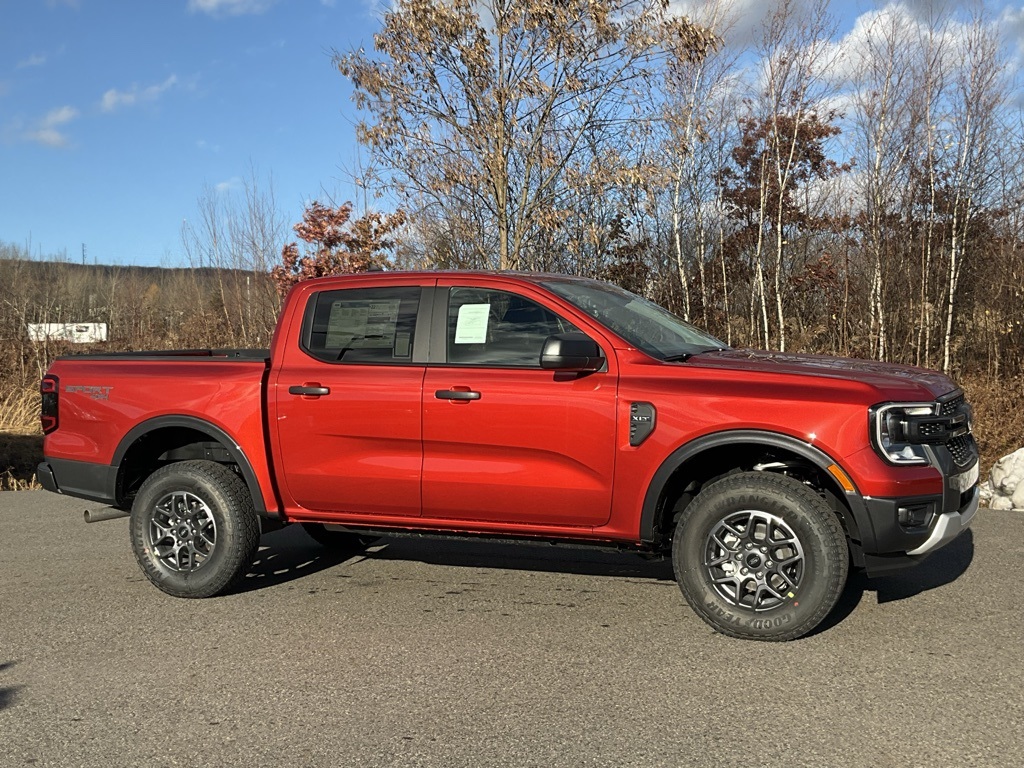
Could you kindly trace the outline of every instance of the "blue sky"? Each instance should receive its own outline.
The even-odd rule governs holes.
[[[63,253],[77,261],[85,242],[89,262],[127,264],[181,264],[181,220],[195,215],[197,200],[205,186],[225,194],[237,189],[253,167],[264,180],[271,175],[276,198],[290,225],[299,219],[305,201],[332,196],[338,203],[354,196],[346,170],[355,167],[354,113],[346,81],[330,64],[330,50],[362,45],[370,48],[377,23],[366,0],[0,0],[0,242],[31,246],[33,255]]]
[[[289,226],[299,220],[305,203],[313,199],[340,202],[358,197],[349,173],[359,165],[353,125],[357,117],[346,80],[331,66],[330,51],[371,46],[378,23],[375,12],[386,0],[0,0],[0,242],[31,246],[33,255],[62,255],[78,261],[84,242],[90,263],[176,265],[185,263],[180,233],[183,219],[197,219],[197,199],[208,189],[223,195],[237,194],[252,170],[265,182],[271,177],[276,200]],[[885,4],[864,0],[832,0],[830,11],[838,17],[838,37],[854,34],[857,17]],[[992,1],[1008,39],[1024,39],[1024,10],[1019,2]],[[766,14],[769,0],[732,0],[745,28],[752,29]],[[901,0],[915,11],[933,3],[961,5],[963,0]],[[676,9],[689,10],[703,0],[672,0]]]

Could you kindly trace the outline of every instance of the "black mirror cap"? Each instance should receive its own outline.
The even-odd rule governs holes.
[[[571,332],[551,336],[546,339],[541,353],[540,364],[543,369],[570,371],[596,371],[603,367],[605,362],[600,346],[583,333]]]

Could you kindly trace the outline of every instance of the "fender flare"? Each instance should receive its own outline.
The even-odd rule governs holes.
[[[110,466],[116,468],[114,493],[120,486],[123,469],[122,465],[124,458],[128,451],[139,439],[152,432],[166,428],[186,428],[202,433],[222,445],[239,468],[243,479],[250,492],[255,510],[262,516],[267,516],[268,512],[264,507],[262,491],[251,464],[244,452],[234,439],[221,428],[207,421],[194,417],[182,415],[165,415],[149,419],[136,425],[120,440]]]
[[[785,434],[758,430],[731,430],[702,436],[677,448],[661,464],[651,480],[644,498],[640,524],[640,540],[652,543],[655,539],[655,525],[658,514],[658,502],[665,487],[676,470],[688,461],[708,450],[736,444],[754,444],[783,449],[802,457],[829,475],[828,466],[839,463],[817,447]],[[863,500],[859,493],[840,493],[840,498],[844,499],[848,508],[847,523],[851,536],[858,537],[872,530]]]

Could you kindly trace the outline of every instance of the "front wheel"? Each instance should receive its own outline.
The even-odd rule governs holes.
[[[248,489],[243,481],[227,467],[210,461],[181,461],[156,470],[143,484],[133,503],[130,520],[130,535],[134,553],[146,577],[162,591],[178,597],[205,598],[225,592],[243,578],[257,551],[260,537],[260,527]]]
[[[737,638],[777,641],[799,638],[814,629],[834,607],[847,580],[849,559],[845,533],[833,510],[815,491],[791,477],[761,472],[732,474],[708,486],[683,510],[674,533],[672,556],[677,582],[692,609],[718,632]]]

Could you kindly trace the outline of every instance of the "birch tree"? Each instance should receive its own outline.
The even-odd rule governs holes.
[[[868,307],[870,355],[884,360],[889,352],[889,333],[886,296],[892,287],[889,282],[892,251],[901,235],[892,223],[908,209],[911,172],[917,136],[911,98],[915,87],[913,42],[915,31],[913,22],[900,7],[892,7],[874,16],[859,46],[848,52],[852,65],[851,123],[853,127],[853,151],[861,161],[856,183],[862,244],[870,259]]]

